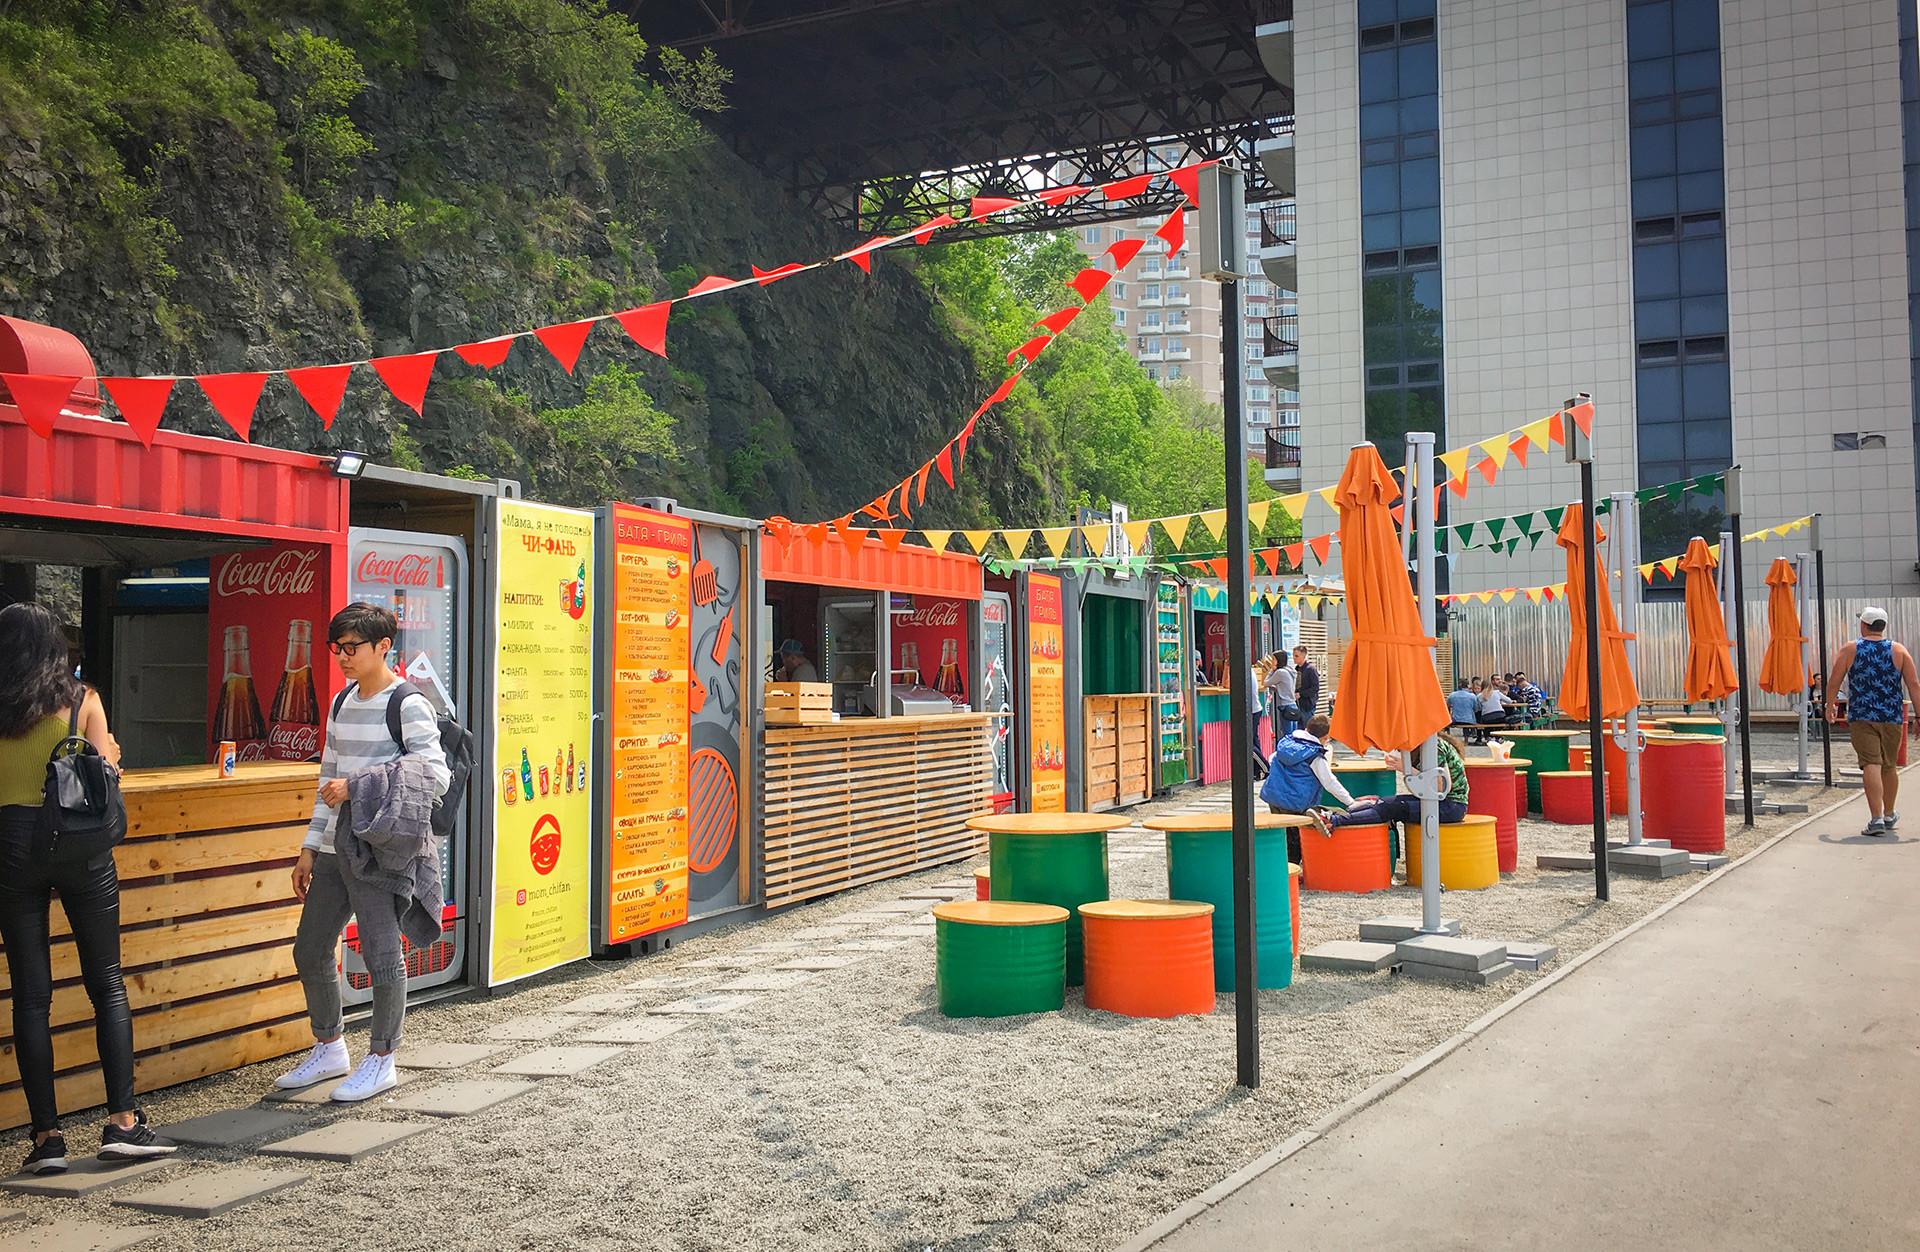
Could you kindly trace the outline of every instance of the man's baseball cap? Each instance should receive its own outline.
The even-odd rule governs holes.
[[[1869,606],[1862,609],[1859,616],[1860,623],[1872,629],[1879,630],[1885,629],[1888,619],[1887,611],[1882,607]]]

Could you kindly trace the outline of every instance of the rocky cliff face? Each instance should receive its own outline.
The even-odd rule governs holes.
[[[104,374],[271,369],[436,348],[677,295],[702,276],[825,258],[852,245],[713,142],[613,157],[559,94],[508,81],[469,20],[419,27],[398,55],[369,50],[352,26],[180,2],[200,18],[187,51],[211,59],[237,103],[154,108],[104,123],[58,93],[38,94],[28,58],[1,66],[0,161],[0,311],[65,327],[87,342]],[[340,415],[328,431],[282,379],[271,382],[252,426],[255,442],[312,450],[349,447],[420,468],[519,478],[538,498],[589,505],[609,494],[673,494],[704,506],[814,520],[864,503],[936,451],[987,388],[904,261],[879,258],[870,277],[847,264],[709,298],[674,314],[665,361],[641,351],[611,322],[595,329],[571,377],[531,338],[491,372],[442,355],[422,416],[394,402],[369,369],[358,370]],[[305,182],[295,132],[301,86],[272,42],[292,30],[355,46],[365,79],[340,113],[369,145],[324,195]],[[582,403],[591,379],[630,369],[653,407],[671,416],[674,452],[627,440],[621,403],[597,407],[593,422],[554,418]],[[317,231],[304,205],[330,203],[392,208],[393,225]],[[228,433],[195,386],[181,384],[168,411],[169,428]],[[942,501],[928,518],[962,521],[960,502]]]

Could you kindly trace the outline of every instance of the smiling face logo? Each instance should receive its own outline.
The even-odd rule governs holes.
[[[552,814],[543,814],[533,828],[530,844],[530,857],[533,867],[543,876],[549,874],[556,868],[561,849],[562,839],[559,823]]]

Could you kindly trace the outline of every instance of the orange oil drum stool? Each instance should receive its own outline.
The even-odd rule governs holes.
[[[1292,947],[1294,957],[1298,958],[1300,950],[1300,893],[1303,870],[1300,865],[1288,862],[1289,879],[1290,911]]]
[[[1472,890],[1497,885],[1499,878],[1494,817],[1470,814],[1463,823],[1439,825],[1439,868],[1441,885],[1448,890]],[[1417,827],[1409,827],[1406,883],[1411,886],[1421,886],[1421,840]]]
[[[1543,814],[1546,820],[1560,824],[1591,825],[1594,819],[1592,799],[1592,777],[1589,770],[1572,771],[1547,771],[1539,774]]]
[[[1515,768],[1511,762],[1475,760],[1465,762],[1469,787],[1468,813],[1494,817],[1496,825],[1496,844],[1498,867],[1501,873],[1515,872],[1517,868],[1517,804],[1523,802],[1520,794],[1524,787],[1524,774],[1518,775],[1518,787],[1512,785]]]
[[[1722,736],[1648,735],[1642,761],[1643,834],[1647,839],[1662,838],[1691,853],[1718,853],[1725,848],[1725,809]]]
[[[976,890],[976,900],[991,900],[990,889],[990,868],[978,868],[973,871]]]
[[[1341,826],[1326,836],[1311,828],[1302,829],[1300,836],[1302,881],[1307,890],[1331,892],[1363,893],[1390,888],[1392,883],[1388,828],[1385,824]]]
[[[1168,1018],[1185,1014],[1210,1014],[1215,1004],[1212,921],[1213,905],[1205,902],[1158,900],[1105,900],[1078,906],[1083,932],[1086,1006],[1132,1017]]]

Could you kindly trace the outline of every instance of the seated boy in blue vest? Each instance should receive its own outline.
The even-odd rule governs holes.
[[[1258,795],[1275,814],[1311,815],[1320,804],[1323,793],[1335,796],[1342,805],[1351,807],[1357,802],[1330,769],[1327,746],[1330,735],[1330,717],[1316,713],[1304,726],[1279,739],[1269,762],[1269,771]],[[1300,859],[1298,830],[1288,830],[1289,858],[1297,863]]]

